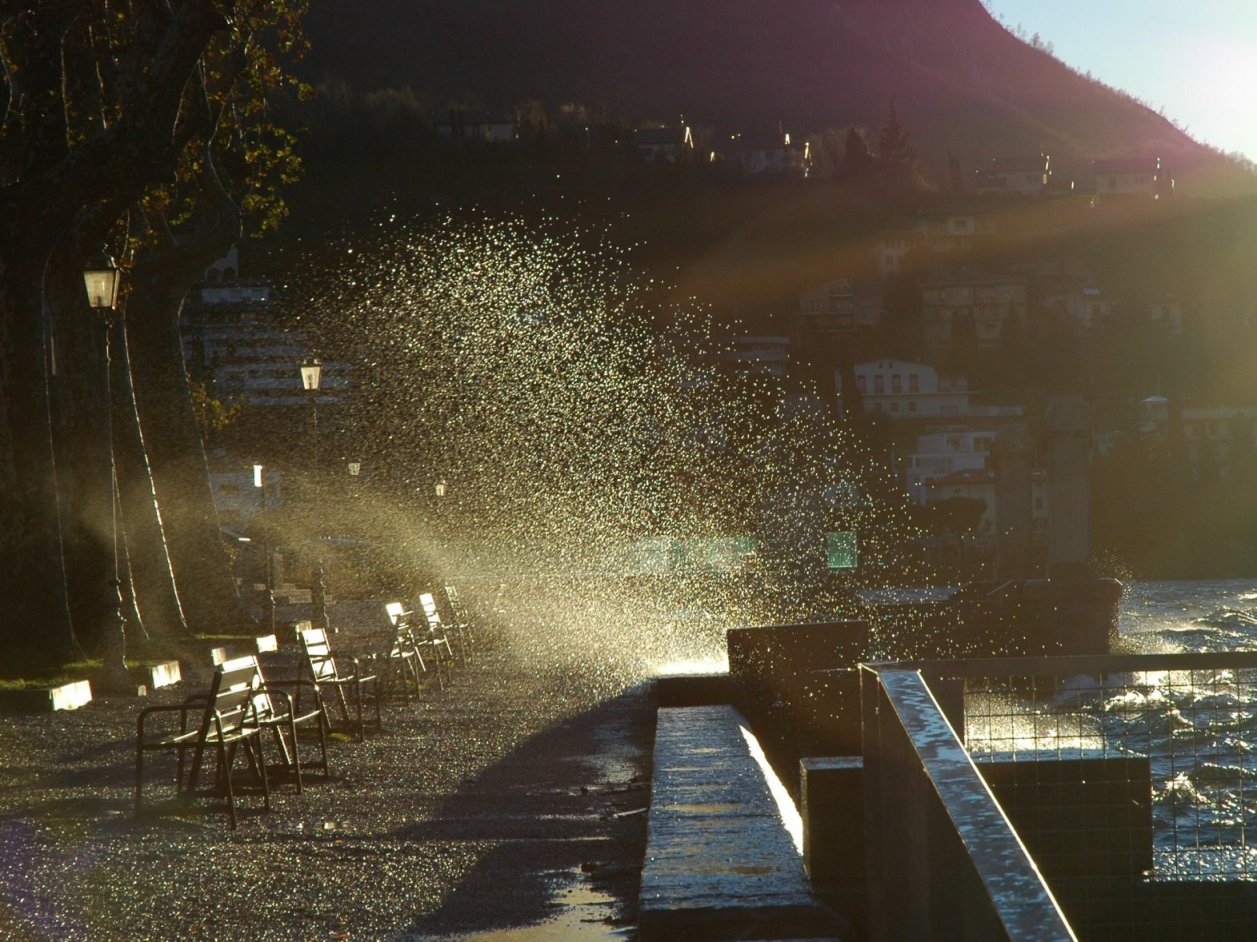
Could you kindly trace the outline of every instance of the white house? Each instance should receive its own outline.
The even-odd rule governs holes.
[[[876,327],[881,319],[883,297],[880,289],[874,290],[867,286],[857,285],[847,278],[837,278],[803,289],[798,296],[798,313],[800,317],[812,321],[822,328],[821,333],[841,333]]]
[[[790,358],[789,350],[790,337],[782,335],[748,335],[734,338],[732,342],[732,348],[721,355],[721,361],[731,367],[752,374],[783,376],[787,371]]]
[[[694,150],[694,137],[691,127],[652,126],[639,128],[634,131],[634,143],[641,157],[648,162],[660,162],[673,163]]]
[[[929,504],[956,497],[980,500],[985,506],[978,528],[978,537],[993,541],[1002,524],[998,518],[996,495],[996,476],[994,470],[964,470],[927,481],[924,487],[924,503]],[[1036,469],[1031,475],[1032,543],[1042,546],[1046,543],[1051,516],[1049,479],[1044,471]]]
[[[998,195],[1040,195],[1047,189],[1051,175],[1050,155],[1040,154],[1026,157],[1001,157],[993,158],[989,169],[976,171],[977,179],[976,187],[979,194]]]
[[[904,483],[913,500],[922,504],[927,502],[927,482],[939,478],[946,478],[963,471],[981,471],[986,469],[996,433],[994,428],[976,428],[964,425],[931,429],[916,438],[916,450],[906,460],[904,470]]]
[[[994,217],[989,213],[959,212],[922,213],[910,226],[879,233],[875,245],[878,268],[883,277],[899,274],[903,270],[905,257],[914,250],[923,250],[937,256],[956,255],[967,256],[972,253],[975,241],[994,235],[996,231]]]
[[[922,319],[926,341],[936,350],[947,349],[956,339],[956,327],[962,323],[970,324],[979,349],[997,348],[1012,324],[1024,325],[1027,309],[1027,286],[1024,278],[1015,274],[996,273],[964,268],[959,270],[941,271],[922,282]]]
[[[1099,159],[1092,162],[1094,190],[1097,197],[1128,195],[1151,197],[1155,199],[1171,194],[1175,183],[1162,164],[1161,157],[1136,157],[1132,158]]]
[[[776,174],[806,175],[810,162],[810,144],[796,145],[792,143],[791,136],[787,131],[776,134],[752,135],[734,134],[720,150],[747,175]]]
[[[955,417],[969,414],[970,391],[965,377],[941,376],[934,368],[925,364],[895,359],[884,359],[857,364],[854,369],[856,386],[862,396],[865,412],[877,412],[900,418]],[[840,375],[836,381],[841,394]]]

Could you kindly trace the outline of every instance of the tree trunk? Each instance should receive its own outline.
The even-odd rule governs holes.
[[[159,505],[165,525],[171,561],[188,628],[195,632],[237,624],[241,617],[239,596],[213,502],[204,448],[192,403],[178,330],[178,318],[183,290],[175,295],[155,280],[141,283],[130,298],[127,328],[135,395]]]
[[[140,425],[133,385],[126,326],[121,322],[115,325],[112,345],[114,424],[114,441],[126,554],[135,604],[149,635],[163,637],[182,637],[189,633],[177,591],[161,513],[157,503],[152,474]]]
[[[0,236],[0,598],[0,669],[6,672],[57,667],[79,654],[72,632],[62,555],[49,397],[47,324],[43,303],[43,263],[46,253],[24,238],[20,214],[13,213]]]

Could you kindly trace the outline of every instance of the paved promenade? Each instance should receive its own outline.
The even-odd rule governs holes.
[[[271,814],[262,814],[260,795],[242,795],[239,831],[228,830],[224,806],[201,798],[188,814],[178,814],[164,765],[153,764],[144,789],[161,814],[132,817],[135,716],[148,703],[175,702],[204,686],[200,677],[144,700],[106,696],[68,714],[0,714],[0,937],[9,940],[404,940],[413,939],[540,940],[633,938],[646,823],[654,703],[647,684],[589,669],[589,658],[547,657],[543,647],[503,632],[491,636],[471,664],[456,668],[445,690],[430,686],[420,706],[386,703],[384,733],[332,744],[332,781],[311,773],[302,796],[289,783],[273,788]],[[346,649],[366,640],[361,605],[332,612],[343,627],[335,642]]]

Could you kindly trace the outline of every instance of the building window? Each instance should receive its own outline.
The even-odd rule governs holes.
[[[902,391],[902,377],[898,374],[893,374],[891,378],[891,390],[893,394],[900,394]]]
[[[884,394],[885,390],[884,376],[878,375],[874,377],[874,394],[879,395]]]
[[[908,389],[910,393],[920,393],[920,387],[919,378],[918,374],[913,373],[908,375]]]

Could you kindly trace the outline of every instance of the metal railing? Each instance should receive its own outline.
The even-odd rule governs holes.
[[[1080,939],[1204,938],[1207,932],[1242,939],[1257,935],[1257,653],[982,659],[868,666],[864,676],[889,697],[888,678],[920,677],[938,713],[945,713],[962,736],[969,759]],[[930,736],[928,715],[903,729],[906,736]],[[877,743],[869,743],[869,695],[865,695],[866,767]]]
[[[862,698],[869,935],[876,942],[899,940],[963,939],[1044,942],[1076,938],[1056,902],[919,673],[915,670],[862,665]]]

